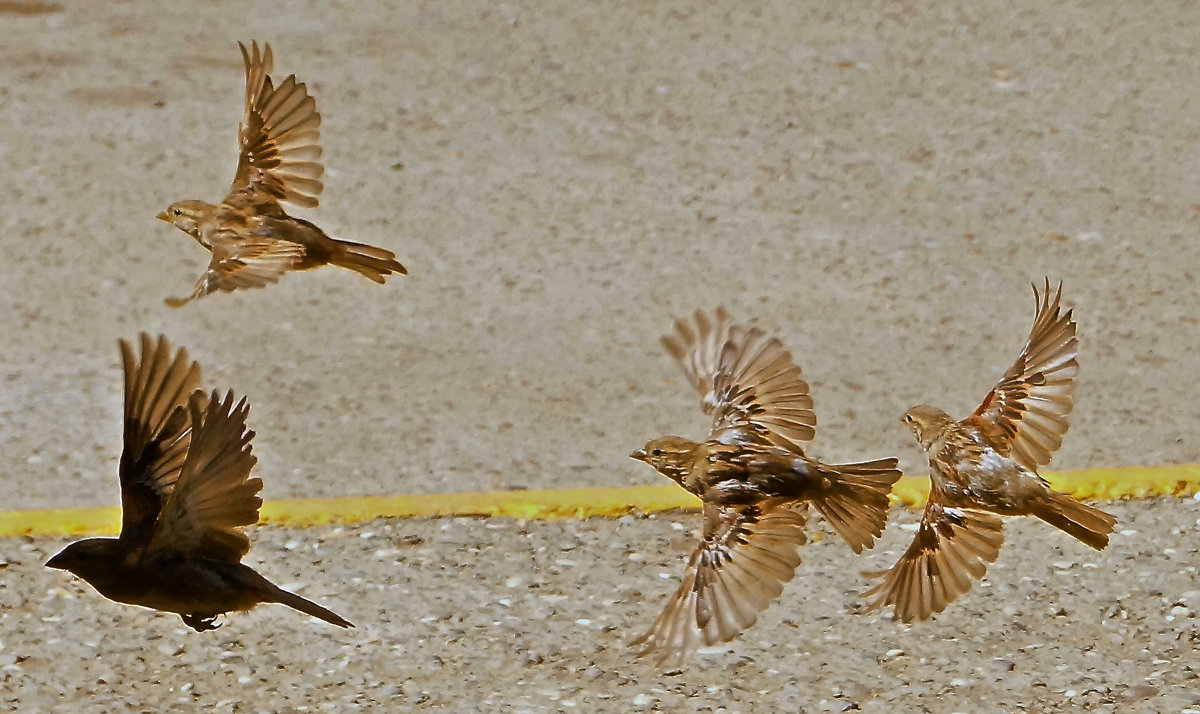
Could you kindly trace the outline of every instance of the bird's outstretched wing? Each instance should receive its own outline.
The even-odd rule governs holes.
[[[251,445],[254,433],[245,426],[249,408],[244,398],[235,404],[232,391],[221,399],[215,391],[207,401],[199,397],[191,399],[187,407],[192,429],[191,444],[179,478],[165,502],[147,550],[157,552],[172,550],[236,563],[249,549],[250,543],[242,528],[257,522],[262,499],[258,495],[262,487],[261,479],[248,477],[256,461]]]
[[[1067,418],[1073,407],[1073,392],[1078,371],[1076,327],[1071,310],[1061,310],[1062,283],[1052,296],[1048,277],[1042,292],[1033,286],[1037,310],[1034,324],[1022,353],[974,413],[963,422],[983,431],[997,451],[1033,471],[1050,461],[1052,453],[1058,449],[1069,426]]]
[[[119,340],[124,376],[124,410],[123,447],[119,470],[122,499],[122,520],[121,539],[135,544],[147,541],[163,504],[176,483],[191,441],[191,426],[186,407],[189,396],[198,388],[201,378],[201,369],[182,348],[173,354],[167,339],[162,335],[155,340],[142,332],[139,337],[140,354],[135,354],[133,346],[125,340]]]
[[[281,201],[308,208],[316,206],[324,185],[319,180],[323,173],[319,140],[321,118],[315,107],[315,100],[309,95],[305,84],[296,81],[295,75],[289,75],[276,89],[270,77],[273,58],[270,44],[265,44],[261,54],[255,41],[249,50],[239,42],[246,74],[245,113],[239,131],[240,157],[230,194],[224,201],[234,206],[270,204]]]
[[[805,504],[781,498],[764,500],[755,505],[728,507],[705,504],[705,522],[703,540],[691,557],[679,588],[648,631],[630,644],[640,648],[638,656],[655,656],[660,665],[680,664],[694,649],[731,640],[740,632],[754,624],[758,615],[782,593],[783,584],[791,579],[801,560],[797,549],[805,543]]]
[[[997,516],[984,511],[946,506],[938,501],[936,488],[931,494],[914,540],[898,561],[888,571],[864,573],[869,579],[882,578],[881,582],[864,593],[862,597],[871,598],[866,607],[867,612],[889,605],[895,605],[895,617],[905,622],[928,619],[932,614],[939,613],[958,597],[970,589],[973,581],[984,576],[988,564],[996,559],[1003,541],[1002,520]]]
[[[809,389],[800,369],[778,339],[769,337],[759,328],[737,324],[719,307],[713,319],[698,310],[695,315],[696,328],[684,320],[675,321],[675,333],[662,338],[663,347],[679,363],[685,374],[702,396],[702,409],[714,418],[710,438],[727,443],[753,443],[781,446],[800,452],[798,443],[813,439],[816,421]]]
[[[228,292],[238,289],[263,287],[275,283],[304,256],[305,252],[301,245],[281,240],[257,238],[238,238],[240,239],[215,241],[212,247],[212,256],[209,266],[197,282],[191,295],[184,298],[166,298],[167,306],[178,308],[193,300],[218,291]]]
[[[695,326],[683,318],[674,321],[674,333],[661,337],[661,345],[679,364],[685,375],[702,397],[701,407],[706,414],[711,414],[714,406],[713,384],[719,360],[733,323],[731,316],[722,307],[718,307],[712,318],[699,309],[694,314]]]

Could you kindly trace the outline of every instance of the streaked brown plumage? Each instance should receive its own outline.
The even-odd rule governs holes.
[[[798,547],[804,544],[807,508],[810,502],[857,553],[872,545],[885,526],[890,488],[900,476],[894,457],[847,465],[827,465],[808,458],[797,442],[812,440],[816,421],[807,383],[782,343],[759,329],[737,324],[720,308],[713,319],[697,311],[694,325],[677,320],[675,334],[663,337],[663,344],[702,396],[702,409],[714,418],[709,436],[701,443],[673,435],[653,440],[630,456],[649,464],[704,501],[704,536],[689,562],[681,585],[648,632],[633,642],[641,656],[657,654],[660,663],[679,662],[698,647],[729,641],[756,621],[758,615],[778,596],[800,562]]]
[[[313,223],[287,215],[280,201],[307,208],[316,207],[322,190],[319,136],[321,118],[305,85],[290,75],[276,88],[270,78],[273,57],[269,43],[261,53],[255,41],[249,50],[240,42],[246,76],[245,115],[239,130],[240,159],[230,192],[219,205],[193,200],[178,201],[156,216],[192,236],[213,254],[208,268],[187,298],[167,298],[166,303],[174,308],[213,292],[265,286],[277,282],[286,271],[306,270],[327,264],[348,268],[381,285],[390,273],[408,274],[390,250],[331,238]]]
[[[914,541],[891,570],[866,575],[884,579],[863,595],[871,599],[868,610],[894,604],[896,617],[905,622],[925,619],[942,610],[985,574],[987,565],[996,559],[1003,541],[1001,516],[1034,515],[1096,549],[1105,548],[1117,518],[1051,489],[1036,469],[1048,463],[1066,433],[1078,366],[1076,329],[1071,310],[1061,310],[1062,283],[1052,296],[1048,277],[1042,291],[1033,286],[1037,311],[1033,327],[1021,355],[973,414],[958,423],[938,408],[918,404],[902,417],[929,456],[932,488]]]
[[[180,614],[185,623],[198,631],[213,630],[216,616],[232,611],[246,611],[261,603],[278,602],[343,628],[352,624],[324,607],[278,587],[241,562],[251,543],[241,529],[258,521],[262,480],[248,477],[256,461],[250,445],[255,433],[245,427],[249,408],[244,398],[235,404],[233,393],[206,395],[198,390],[201,368],[181,348],[173,357],[167,340],[160,336],[156,342],[142,333],[139,360],[128,342],[120,341],[125,380],[124,446],[119,466],[122,498],[122,528],[118,538],[91,538],[72,543],[45,564],[49,567],[67,570],[89,582],[102,595],[116,601]]]

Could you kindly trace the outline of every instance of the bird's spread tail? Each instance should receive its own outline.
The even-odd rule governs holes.
[[[317,604],[298,595],[276,587],[271,595],[274,601],[288,606],[334,625],[345,628],[354,626],[350,622],[333,612]]]
[[[386,249],[359,243],[337,240],[336,242],[338,249],[334,254],[331,261],[335,265],[352,270],[377,283],[384,284],[386,276],[396,273],[407,276],[407,269],[396,258],[394,253]]]
[[[1074,537],[1092,548],[1100,550],[1106,547],[1117,520],[1115,516],[1087,505],[1066,494],[1051,491],[1047,499],[1038,503],[1034,508],[1033,514],[1047,523]]]
[[[812,503],[830,525],[850,546],[856,553],[873,546],[875,539],[881,535],[886,524],[891,488],[901,476],[895,457],[866,462],[838,465],[823,465],[822,474],[828,481],[828,487],[812,497]]]

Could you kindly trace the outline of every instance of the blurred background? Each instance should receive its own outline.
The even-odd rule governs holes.
[[[166,334],[203,363],[207,385],[249,395],[267,498],[654,483],[660,477],[625,456],[652,434],[706,432],[696,399],[657,343],[675,317],[720,305],[769,329],[788,345],[812,382],[819,423],[813,454],[831,461],[899,454],[907,472],[924,473],[925,463],[897,418],[912,403],[928,401],[964,417],[1019,352],[1033,317],[1030,281],[1061,280],[1079,322],[1081,375],[1073,428],[1053,465],[1060,468],[1197,461],[1190,425],[1200,418],[1192,380],[1200,364],[1196,285],[1200,175],[1197,6],[1164,4],[1162,13],[1107,5],[974,4],[964,9],[907,1],[845,4],[605,3],[104,3],[98,6],[11,1],[0,8],[0,148],[3,239],[0,440],[12,507],[116,504],[122,386],[115,340],[144,331]],[[221,199],[232,178],[244,86],[237,40],[271,42],[277,79],[293,72],[308,84],[323,118],[325,189],[319,209],[296,212],[338,237],[392,248],[412,273],[379,288],[344,270],[292,274],[272,288],[213,296],[174,312],[162,298],[187,293],[209,254],[154,215],[178,198]]]

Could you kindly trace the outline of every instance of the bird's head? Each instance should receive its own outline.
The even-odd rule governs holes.
[[[73,542],[45,563],[46,567],[68,571],[94,584],[113,572],[121,557],[121,545],[119,540],[111,538],[93,538]]]
[[[955,422],[948,414],[938,408],[927,405],[917,405],[906,411],[901,420],[909,427],[918,441],[922,446],[928,448],[948,426]]]
[[[695,441],[675,436],[667,436],[647,442],[645,446],[629,456],[652,466],[661,473],[680,483],[686,474],[686,464],[692,452],[697,445]]]
[[[202,218],[211,213],[212,205],[204,202],[192,200],[184,200],[172,204],[165,210],[156,215],[158,219],[172,224],[195,238],[199,231],[198,224]]]

